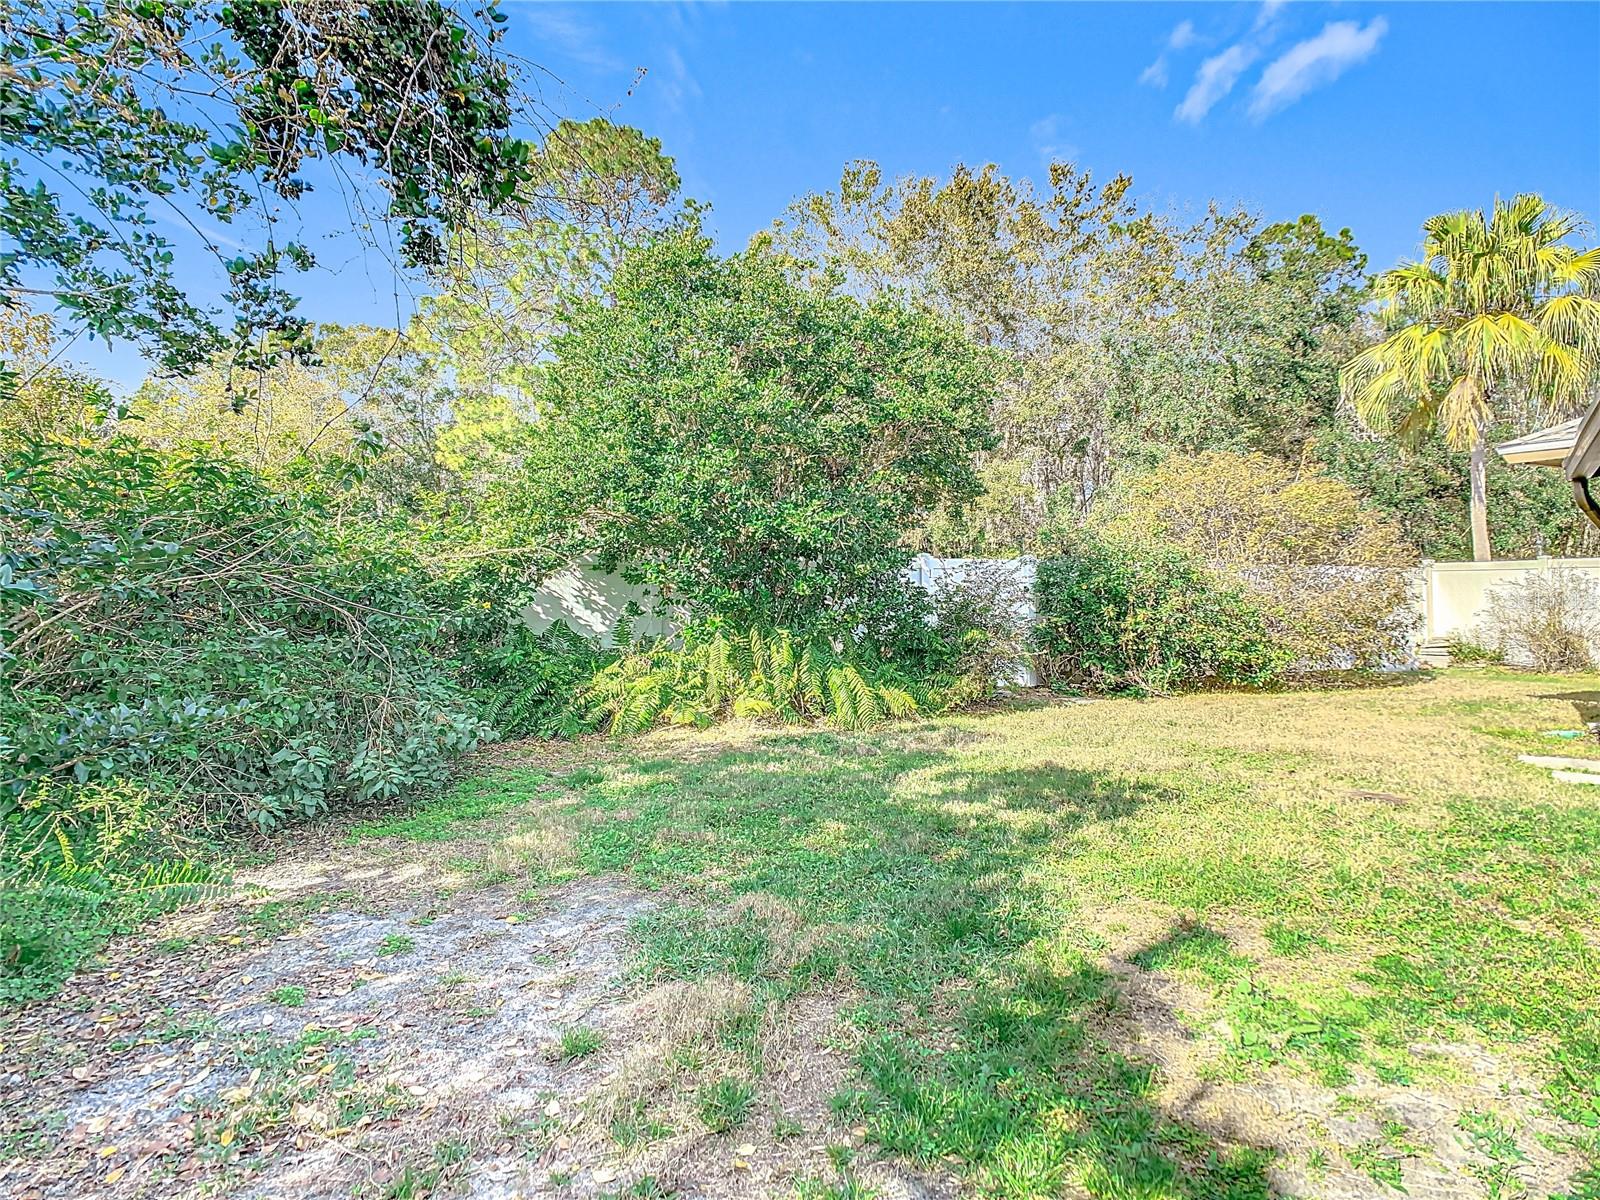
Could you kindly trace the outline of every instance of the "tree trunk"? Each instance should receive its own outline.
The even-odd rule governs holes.
[[[1473,556],[1475,561],[1488,561],[1492,559],[1487,513],[1486,478],[1488,449],[1484,428],[1480,425],[1475,432],[1470,459],[1470,481],[1471,493],[1470,502]]]

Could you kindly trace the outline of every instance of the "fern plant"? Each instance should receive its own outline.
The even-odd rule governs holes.
[[[842,729],[863,729],[891,717],[908,717],[939,705],[930,692],[899,676],[889,667],[863,656],[853,660],[822,640],[799,643],[789,630],[757,628],[737,636],[720,629],[687,632],[679,645],[660,643],[633,651],[596,673],[581,701],[587,718],[616,735],[632,735],[659,723],[705,725],[730,716],[791,722],[817,718]]]
[[[28,999],[49,993],[110,936],[131,929],[141,921],[185,905],[220,898],[235,890],[216,869],[189,858],[168,857],[165,841],[154,835],[163,822],[149,790],[125,781],[43,785],[21,803],[0,808],[0,1003]]]
[[[559,625],[539,634],[521,625],[509,627],[495,640],[469,647],[462,665],[464,676],[478,701],[483,719],[503,737],[570,737],[586,731],[590,727],[572,701],[605,662],[608,654],[598,645]]]

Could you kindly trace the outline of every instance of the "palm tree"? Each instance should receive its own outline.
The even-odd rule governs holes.
[[[1421,260],[1384,272],[1375,282],[1379,316],[1389,336],[1353,358],[1341,371],[1341,391],[1369,428],[1411,439],[1439,427],[1451,446],[1470,450],[1472,540],[1475,560],[1491,558],[1486,506],[1487,432],[1497,421],[1512,417],[1553,419],[1579,408],[1600,380],[1600,249],[1581,251],[1567,243],[1583,227],[1578,217],[1556,211],[1536,194],[1520,194],[1507,203],[1497,198],[1487,221],[1481,210],[1444,213],[1425,222]]]

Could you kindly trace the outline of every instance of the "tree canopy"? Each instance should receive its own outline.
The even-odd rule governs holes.
[[[612,270],[626,249],[672,226],[682,215],[676,206],[680,182],[672,159],[664,154],[659,140],[599,117],[586,122],[560,121],[533,157],[530,181],[511,201],[455,230],[446,259],[433,271],[438,291],[422,300],[411,330],[416,345],[451,373],[459,391],[484,395],[492,393],[519,403],[534,390],[538,364],[563,326],[563,308],[570,297],[603,295]]]
[[[554,546],[632,571],[699,613],[780,623],[817,624],[844,610],[908,557],[902,536],[936,505],[977,493],[972,455],[991,444],[988,416],[994,398],[990,363],[953,325],[925,311],[800,287],[763,255],[716,256],[705,238],[686,231],[627,254],[611,283],[611,302],[585,301],[572,312],[568,330],[554,341],[537,395],[538,421],[531,427],[524,501]]]
[[[887,182],[877,164],[859,161],[846,167],[838,189],[802,198],[755,244],[803,279],[835,283],[861,295],[897,295],[946,315],[997,355],[996,450],[982,462],[986,496],[962,511],[939,514],[931,531],[944,552],[1010,553],[1037,548],[1040,532],[1054,520],[1075,521],[1121,469],[1143,469],[1172,451],[1257,450],[1292,458],[1302,453],[1337,404],[1337,364],[1354,349],[1365,262],[1347,230],[1330,234],[1315,217],[1269,226],[1248,213],[1211,207],[1198,220],[1182,221],[1139,206],[1124,175],[1097,186],[1090,174],[1062,161],[1052,165],[1047,194],[989,167],[958,166],[946,181],[924,176]]]
[[[396,226],[404,264],[440,263],[449,234],[475,210],[505,203],[529,177],[530,146],[513,132],[520,102],[510,66],[498,49],[500,14],[493,1],[471,12],[435,0],[366,6],[319,0],[290,5],[248,0],[219,5],[113,0],[67,5],[44,0],[18,0],[0,9],[0,138],[13,153],[0,159],[0,303],[39,293],[54,300],[70,330],[136,341],[164,372],[186,373],[224,354],[252,366],[306,348],[296,295],[282,276],[313,265],[310,249],[276,234],[284,214],[321,179],[337,186],[353,169],[371,173],[385,198],[381,215]],[[194,297],[184,267],[196,242],[220,265],[228,280],[220,308]],[[350,186],[346,198],[362,216],[371,188]]]

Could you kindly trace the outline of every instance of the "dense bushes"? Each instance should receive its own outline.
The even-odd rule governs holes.
[[[660,724],[707,725],[729,717],[786,722],[818,719],[842,728],[859,729],[888,718],[941,710],[989,690],[994,679],[986,673],[993,652],[981,630],[924,623],[926,636],[885,649],[864,638],[846,643],[798,636],[787,630],[756,627],[740,630],[719,622],[689,628],[676,637],[648,642],[626,641],[609,650],[560,626],[538,635],[525,630],[502,639],[493,650],[473,653],[473,677],[486,714],[504,735],[557,737],[599,730],[624,737]]]
[[[402,797],[443,783],[449,757],[477,743],[489,731],[449,673],[441,642],[441,619],[425,601],[424,576],[407,552],[376,537],[357,545],[310,500],[286,498],[248,468],[200,449],[157,451],[125,438],[18,439],[7,448],[0,475],[0,846],[0,972],[13,992],[59,976],[84,946],[204,882],[211,874],[187,858],[205,832],[243,823],[263,830],[346,805]]]
[[[1247,566],[1280,566],[1293,564],[1395,567],[1415,561],[1396,526],[1363,504],[1360,495],[1344,481],[1327,476],[1314,467],[1296,467],[1265,455],[1211,451],[1192,455],[1174,455],[1154,469],[1134,477],[1110,501],[1102,501],[1096,513],[1111,532],[1166,541],[1206,561]]]
[[[1261,608],[1242,587],[1229,583],[1182,550],[1160,542],[1112,537],[1086,529],[1063,539],[1060,555],[1040,562],[1036,592],[1039,615],[1038,635],[1042,673],[1053,684],[1098,691],[1132,690],[1163,694],[1207,683],[1265,686],[1279,682],[1294,660],[1293,650],[1273,636]]]
[[[1292,674],[1343,670],[1375,670],[1404,664],[1411,655],[1412,636],[1419,619],[1415,604],[1414,572],[1400,568],[1293,565],[1234,570],[1226,574],[1239,582],[1258,605],[1275,637],[1293,652]]]
[[[0,528],[4,533],[0,602],[6,636],[6,686],[0,696],[0,756],[8,767],[4,792],[10,804],[44,781],[147,780],[197,814],[270,828],[294,816],[314,816],[341,804],[390,799],[442,782],[445,760],[486,733],[439,664],[439,619],[423,604],[417,565],[397,546],[352,544],[307,503],[278,495],[245,467],[197,452],[156,452],[125,439],[71,446],[31,443],[9,456],[0,485]]]
[[[1155,470],[1137,477],[1097,505],[1092,524],[1118,543],[1165,543],[1216,570],[1245,591],[1275,640],[1292,651],[1294,672],[1379,667],[1405,661],[1413,618],[1409,568],[1414,559],[1395,524],[1368,507],[1351,486],[1312,467],[1295,467],[1263,455],[1213,452],[1171,458]]]
[[[1446,562],[1472,559],[1467,478],[1469,455],[1433,438],[1408,447],[1335,424],[1320,433],[1313,451],[1330,473],[1345,481],[1400,529],[1407,543],[1422,557]],[[1491,453],[1487,462],[1487,499],[1492,547],[1496,558],[1581,557],[1600,554],[1600,533],[1574,510],[1569,483],[1557,472],[1508,463]],[[1490,445],[1528,433],[1529,425],[1507,422],[1490,427],[1486,436]]]

